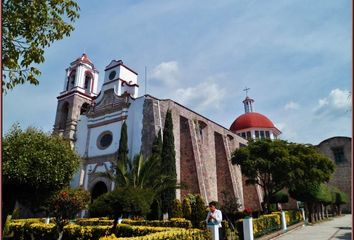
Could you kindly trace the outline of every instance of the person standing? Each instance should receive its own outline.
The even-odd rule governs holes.
[[[216,208],[216,203],[217,202],[213,201],[209,203],[209,211],[206,220],[207,225],[218,225],[219,231],[219,235],[221,240],[222,239],[221,235],[221,231],[222,225],[221,226],[222,218],[222,212]],[[214,240],[218,240],[220,239],[216,239]]]

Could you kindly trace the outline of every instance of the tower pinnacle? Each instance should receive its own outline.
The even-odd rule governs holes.
[[[244,105],[245,113],[252,112],[253,112],[253,109],[252,104],[254,101],[254,100],[248,97],[248,91],[251,89],[246,87],[244,88],[246,89],[242,90],[246,92],[246,97],[244,101],[243,100]]]

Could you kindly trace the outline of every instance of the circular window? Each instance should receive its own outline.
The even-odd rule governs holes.
[[[116,71],[111,71],[109,75],[109,79],[112,80],[113,80],[116,75]]]
[[[104,149],[108,148],[111,144],[113,139],[112,133],[108,131],[101,133],[97,140],[97,145],[99,149]]]

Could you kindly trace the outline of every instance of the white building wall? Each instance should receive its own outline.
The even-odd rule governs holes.
[[[87,118],[85,115],[81,115],[79,118],[77,126],[76,135],[75,149],[80,156],[84,156],[86,148],[87,136],[88,132],[87,123]]]
[[[120,71],[119,78],[120,78],[126,81],[130,84],[137,84],[137,75],[126,68],[122,66],[120,66]]]
[[[131,100],[131,104],[128,110],[127,126],[128,130],[128,140],[129,152],[129,156],[132,160],[135,155],[140,153],[141,147],[142,132],[143,126],[143,109],[145,97],[140,98],[133,100]]]
[[[88,157],[95,157],[101,155],[114,154],[118,149],[122,123],[121,121],[119,122],[115,122],[105,125],[93,128],[90,129],[90,135],[88,151]],[[102,133],[106,131],[110,131],[112,134],[112,138],[113,136],[112,142],[110,146],[104,149],[102,149],[98,148],[97,143],[98,136]]]

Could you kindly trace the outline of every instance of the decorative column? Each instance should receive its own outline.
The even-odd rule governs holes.
[[[251,217],[247,217],[243,219],[243,230],[244,240],[254,240],[253,231],[253,218]]]
[[[209,224],[208,222],[207,227],[207,228],[211,230],[212,236],[212,240],[219,240],[219,225],[217,224],[212,224],[214,223]]]
[[[302,215],[304,223],[305,226],[306,224],[305,212],[304,208],[301,208]]]
[[[286,221],[285,211],[281,211],[281,216],[282,226],[282,230],[285,231],[287,230],[287,226]]]

